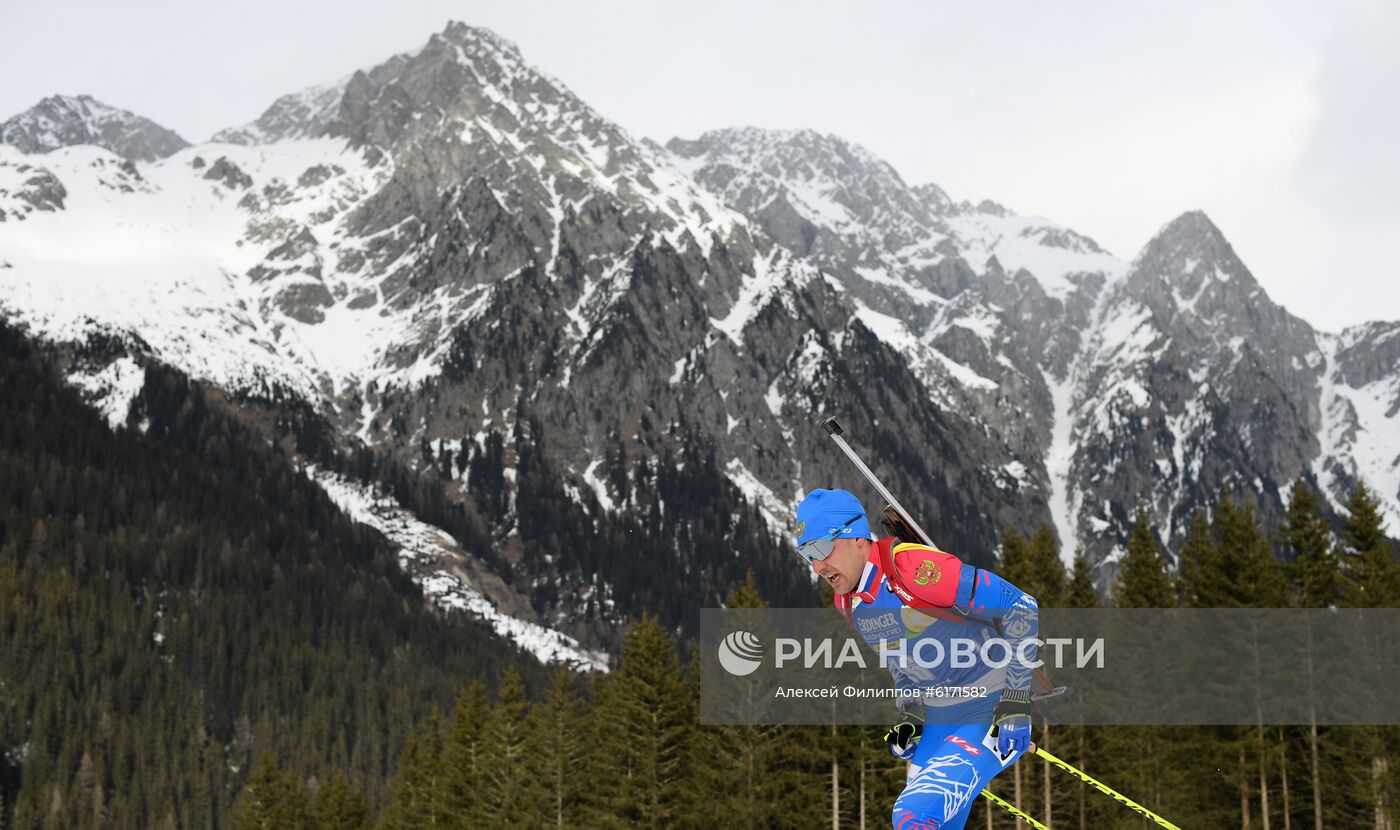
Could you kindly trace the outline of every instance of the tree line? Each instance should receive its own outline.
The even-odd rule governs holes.
[[[904,765],[889,756],[878,729],[846,726],[699,726],[696,659],[655,618],[643,617],[631,626],[615,672],[592,678],[555,677],[546,695],[531,703],[511,676],[491,695],[478,683],[463,691],[452,711],[431,717],[405,748],[387,802],[378,810],[337,783],[318,790],[308,772],[265,760],[240,800],[235,827],[378,828],[385,830],[436,827],[689,827],[784,828],[885,826],[904,777]],[[1398,779],[1390,763],[1398,735],[1393,727],[1286,726],[1216,727],[1036,725],[1036,742],[1184,827],[1390,829]],[[1335,532],[1319,495],[1301,480],[1292,487],[1284,526],[1270,530],[1260,527],[1249,504],[1224,493],[1210,509],[1201,511],[1173,551],[1162,547],[1141,504],[1108,599],[1116,607],[1384,607],[1400,605],[1395,552],[1386,536],[1379,502],[1363,482],[1351,493],[1340,532]],[[1032,756],[995,779],[992,790],[1053,828],[1134,828],[1151,826],[1124,807]],[[1027,537],[1010,528],[1001,541],[998,571],[1050,607],[1100,607],[1083,552],[1065,569],[1053,528],[1044,523]],[[983,800],[970,826],[1011,829],[1017,820]],[[727,598],[729,608],[763,605],[752,573]]]
[[[264,751],[301,770],[338,769],[374,804],[383,801],[403,745],[431,706],[450,701],[466,678],[494,681],[512,666],[532,690],[545,689],[547,672],[480,622],[432,613],[382,537],[352,522],[296,468],[286,448],[231,416],[232,406],[171,371],[150,365],[140,402],[147,429],[112,429],[63,382],[53,360],[13,329],[0,325],[0,540],[0,828],[230,827],[233,801]]]

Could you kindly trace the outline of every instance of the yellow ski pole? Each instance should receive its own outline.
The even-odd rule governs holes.
[[[1037,830],[1050,830],[1047,826],[1041,823],[1012,804],[987,790],[983,789],[980,794],[985,797],[995,804],[1001,807]]]
[[[1173,830],[1182,830],[1177,826],[1130,799],[1032,743],[1030,750],[1048,762],[1057,766],[1133,810],[1163,827]]]

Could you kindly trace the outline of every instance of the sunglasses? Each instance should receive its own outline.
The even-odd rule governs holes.
[[[834,550],[835,541],[851,524],[860,519],[862,515],[856,515],[840,526],[832,529],[822,536],[800,544],[797,548],[797,553],[808,563],[828,558]]]

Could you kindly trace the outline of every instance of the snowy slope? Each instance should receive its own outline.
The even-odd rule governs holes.
[[[324,139],[259,148],[215,146],[185,150],[167,159],[129,171],[112,153],[88,145],[61,149],[42,156],[44,169],[61,182],[67,195],[62,210],[31,214],[27,222],[0,224],[0,250],[11,267],[0,287],[0,304],[46,339],[79,342],[94,331],[138,337],[155,356],[192,374],[230,389],[264,392],[283,387],[313,401],[348,375],[372,372],[391,343],[413,325],[408,315],[386,319],[375,311],[356,312],[349,303],[364,287],[356,274],[338,272],[328,285],[315,277],[320,265],[338,247],[342,256],[356,244],[339,233],[344,212],[373,187],[379,175],[341,141]],[[297,286],[316,287],[345,298],[314,319],[278,301]],[[281,248],[283,227],[307,228],[322,237],[291,259]],[[249,177],[252,185],[233,185],[205,177],[220,160]],[[290,188],[318,166],[335,172],[319,185]],[[249,272],[272,262],[281,273],[259,280]],[[10,148],[0,148],[0,163],[18,164]]]
[[[1400,370],[1400,323],[1371,323],[1347,329],[1337,335],[1322,336],[1322,362],[1320,451],[1313,465],[1314,472],[1337,508],[1356,478],[1364,478],[1381,500],[1389,534],[1400,535]]]
[[[309,467],[305,473],[321,486],[336,504],[352,518],[377,530],[399,548],[399,565],[422,585],[425,596],[442,609],[468,613],[483,620],[506,639],[516,643],[546,663],[562,663],[578,670],[607,671],[609,663],[606,654],[584,648],[573,638],[537,623],[519,619],[501,611],[487,593],[508,590],[496,580],[491,580],[447,532],[419,520],[386,494],[337,474]]]
[[[1044,218],[1024,216],[985,204],[974,207],[965,204],[947,219],[959,255],[974,265],[982,265],[995,258],[1005,270],[1012,273],[1024,269],[1037,279],[1046,293],[1052,297],[1063,298],[1075,291],[1080,284],[1072,276],[1087,273],[1101,273],[1111,280],[1121,275],[1126,267],[1123,262],[1100,247],[1092,240]]]
[[[1063,298],[1077,287],[1068,276],[1078,273],[1120,274],[1124,264],[1089,239],[1043,218],[1020,216],[992,202],[956,204],[934,185],[908,187],[893,167],[858,145],[810,130],[770,130],[743,128],[711,131],[694,140],[672,139],[667,145],[676,165],[737,209],[760,222],[781,242],[844,277],[897,288],[909,301],[926,304],[947,296],[924,273],[950,256],[959,256],[980,271],[994,256],[1009,273],[1024,268],[1035,276],[1049,295]]]

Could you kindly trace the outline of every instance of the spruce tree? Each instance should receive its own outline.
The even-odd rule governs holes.
[[[692,785],[695,790],[694,821],[687,821],[684,826],[755,828],[812,826],[824,816],[820,809],[830,747],[824,741],[828,727],[771,725],[760,722],[741,722],[730,725],[697,727],[692,738]],[[725,606],[731,609],[757,609],[767,607],[751,571],[726,597]],[[753,711],[764,705],[766,700],[735,700],[740,722],[753,717]],[[693,657],[692,672],[698,676],[698,659]]]
[[[1101,601],[1093,584],[1091,570],[1082,547],[1076,550],[1071,576],[1065,594],[1063,605],[1070,608],[1096,608],[1101,607]]]
[[[1116,605],[1122,608],[1165,608],[1174,606],[1175,591],[1171,577],[1167,571],[1166,561],[1150,527],[1145,505],[1139,501],[1136,511],[1134,524],[1113,590],[1113,598]]]
[[[483,789],[478,818],[488,827],[539,827],[545,820],[542,798],[544,790],[538,766],[540,741],[545,739],[539,721],[532,717],[519,674],[512,669],[506,672],[497,691],[497,700],[488,717],[484,731],[486,754],[482,770]]]
[[[1340,553],[1332,539],[1328,523],[1322,512],[1322,500],[1300,475],[1294,482],[1280,534],[1294,553],[1289,572],[1298,606],[1310,608],[1330,607],[1340,602],[1343,590]],[[1307,760],[1308,790],[1315,824],[1321,826],[1324,811],[1322,745],[1334,737],[1331,729],[1320,728],[1315,719],[1315,712],[1310,711],[1310,722],[1304,732],[1305,744],[1303,756]],[[1314,642],[1310,636],[1306,641],[1309,651],[1301,669],[1310,678],[1314,676],[1311,652],[1312,648],[1326,648],[1326,644]],[[1343,730],[1336,733],[1346,738]],[[1328,765],[1334,770],[1339,765]]]
[[[616,670],[597,680],[593,741],[590,754],[590,788],[588,826],[633,826],[666,827],[682,822],[692,789],[691,748],[695,719],[694,702],[671,635],[650,615],[633,622],[623,645]]]
[[[1252,505],[1247,502],[1237,503],[1222,493],[1213,524],[1218,564],[1213,581],[1202,588],[1209,607],[1282,607],[1286,604],[1287,586],[1282,566],[1273,551],[1266,536],[1256,522]]]
[[[1385,535],[1380,503],[1364,480],[1359,480],[1344,505],[1347,512],[1344,524],[1342,553],[1345,581],[1343,604],[1354,607],[1375,608],[1400,606],[1400,580],[1391,544]],[[1336,730],[1346,743],[1349,757],[1361,759],[1360,768],[1353,771],[1348,790],[1350,799],[1362,804],[1373,815],[1376,826],[1390,826],[1393,800],[1400,783],[1396,781],[1397,771],[1391,769],[1392,748],[1400,743],[1400,737],[1393,726],[1379,726],[1371,728],[1353,727]],[[1379,652],[1389,644],[1377,642],[1372,647]]]
[[[480,805],[485,760],[484,731],[490,707],[485,688],[480,681],[475,681],[457,697],[450,730],[445,743],[442,794],[443,803],[442,811],[451,823],[463,827],[468,826]]]
[[[567,669],[561,667],[556,670],[545,698],[538,710],[537,721],[541,739],[537,745],[537,764],[544,797],[543,825],[558,828],[577,826],[580,821],[580,807],[587,783],[579,773],[586,757],[587,723],[584,704],[575,688],[573,677]]]
[[[733,588],[725,602],[725,607],[751,609],[768,607],[759,590],[755,573],[751,566],[746,572],[744,580]]]
[[[282,772],[269,754],[264,753],[246,783],[235,804],[233,819],[234,830],[310,830],[310,816],[306,791],[294,774]]]
[[[312,813],[314,830],[363,830],[369,826],[369,808],[361,794],[350,788],[343,774],[335,774],[328,783],[322,786],[316,796]]]
[[[1210,607],[1213,592],[1220,579],[1221,565],[1208,511],[1203,507],[1194,512],[1177,555],[1178,561],[1178,590],[1182,605],[1189,607]]]
[[[1030,577],[1030,585],[1018,585],[1033,596],[1041,607],[1053,607],[1062,604],[1066,586],[1066,574],[1059,552],[1059,543],[1055,530],[1048,522],[1042,521],[1030,540],[1027,548],[1028,570]]]
[[[423,728],[405,743],[392,796],[385,810],[382,825],[385,830],[418,830],[422,828],[439,827],[445,824],[444,807],[443,740],[441,722],[434,713]]]
[[[1357,607],[1392,607],[1400,604],[1400,571],[1397,567],[1391,543],[1385,536],[1384,521],[1379,502],[1363,479],[1358,482],[1344,506],[1348,512],[1344,528],[1348,604]]]
[[[1014,526],[1006,528],[1001,541],[1001,550],[997,562],[996,573],[1019,588],[1034,582],[1028,542]]]
[[[1318,494],[1299,476],[1294,483],[1286,510],[1285,521],[1281,534],[1294,553],[1289,571],[1299,605],[1313,608],[1328,607],[1336,603],[1341,597],[1340,564]]]

